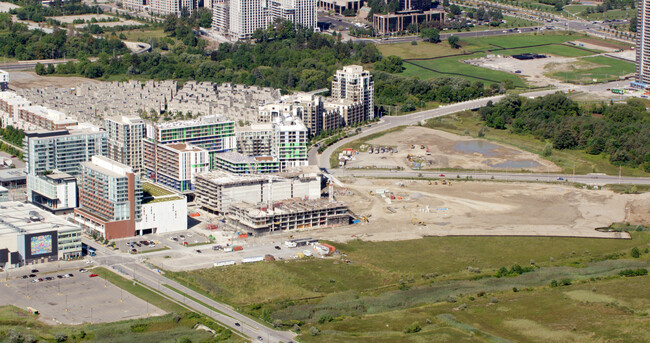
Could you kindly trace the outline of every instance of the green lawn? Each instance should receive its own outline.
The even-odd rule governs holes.
[[[452,77],[461,77],[473,81],[480,81],[487,84],[504,82],[506,80],[511,80],[515,87],[525,87],[525,83],[518,76],[508,73],[475,66],[461,62],[460,60],[476,58],[486,55],[482,53],[465,56],[454,56],[432,60],[414,61],[404,64],[405,68],[403,75],[424,79],[447,76]],[[461,75],[451,75],[438,72],[463,74]],[[435,71],[417,67],[417,66],[434,69]]]
[[[434,44],[425,42],[418,42],[418,45],[411,45],[411,43],[381,44],[376,45],[383,56],[392,56],[390,55],[398,56],[404,59],[421,58],[427,58],[452,55],[458,54],[459,51],[450,47],[447,43]]]
[[[178,314],[109,323],[74,325],[64,325],[50,326],[43,323],[34,316],[23,310],[12,306],[2,306],[0,310],[0,342],[59,342],[96,342],[117,343],[140,342],[138,343],[179,342],[188,339],[192,342],[245,342],[239,336],[232,336],[231,331],[222,328],[212,321],[193,313]],[[218,334],[214,335],[206,331],[193,329],[198,324],[203,324],[215,330]]]
[[[618,175],[619,167],[612,165],[609,160],[609,156],[599,155],[592,155],[580,150],[553,150],[552,155],[546,158],[562,168],[564,173],[572,173],[574,166],[576,174],[599,173],[605,173],[609,175]],[[477,113],[471,111],[429,120],[426,125],[428,127],[462,135],[467,129],[473,137],[477,137],[479,131],[484,125]],[[508,130],[502,130],[490,129],[485,134],[484,138],[490,140],[500,143],[514,146],[527,151],[540,155],[546,144],[547,143],[536,139],[531,135],[518,135],[510,133]],[[622,175],[629,176],[643,176],[648,177],[650,173],[646,173],[637,168],[624,167],[622,169]]]
[[[591,21],[598,21],[616,19],[628,19],[632,17],[636,14],[636,9],[628,9],[622,10],[618,9],[614,9],[603,13],[580,14],[581,17]]]
[[[573,33],[574,34],[569,34],[557,32],[549,32],[542,34],[524,34],[482,37],[474,37],[460,39],[468,45],[464,48],[471,51],[483,50],[487,47],[492,49],[491,44],[505,48],[514,48],[534,45],[553,44],[558,44],[587,37],[585,35]]]
[[[585,69],[579,67],[572,71],[560,72],[554,73],[550,76],[559,80],[566,80],[569,82],[576,84],[582,83],[583,84],[596,83],[618,80],[619,76],[623,76],[634,72],[635,68],[635,64],[628,62],[619,60],[603,56],[597,56],[593,57],[587,57],[580,60],[589,63],[589,66],[600,65],[600,67]]]
[[[157,29],[153,30],[149,29],[134,29],[129,31],[123,31],[118,33],[118,37],[121,32],[126,36],[128,41],[145,41],[149,38],[163,38],[167,36],[162,29]]]
[[[582,12],[588,8],[595,8],[595,6],[585,5],[568,5],[570,6],[565,6],[564,9],[566,11],[573,14],[577,14]]]

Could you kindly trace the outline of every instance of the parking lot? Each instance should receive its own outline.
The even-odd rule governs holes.
[[[16,273],[16,278],[11,278],[0,286],[0,305],[13,305],[21,308],[32,307],[40,312],[40,319],[49,324],[79,324],[85,322],[111,322],[142,317],[161,315],[165,312],[126,292],[106,281],[100,276],[90,277],[92,270],[82,273],[78,269],[46,273],[35,273],[38,278],[52,277],[51,281],[32,282],[33,278],[21,279],[22,273],[31,273],[28,268],[20,274]],[[58,278],[57,275],[70,274],[74,276],[65,278]]]

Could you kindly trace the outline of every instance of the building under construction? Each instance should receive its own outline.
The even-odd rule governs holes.
[[[291,199],[284,201],[274,202],[269,205],[265,203],[253,204],[243,202],[231,204],[227,217],[230,224],[242,230],[258,234],[289,230],[298,230],[346,225],[350,224],[351,214],[347,206],[341,202],[324,199],[310,200]]]
[[[212,213],[225,214],[229,212],[229,207],[233,204],[244,202],[251,203],[267,203],[294,198],[305,199],[319,199],[321,195],[321,174],[316,166],[307,166],[297,168],[287,172],[265,175],[239,175],[221,171],[213,171],[196,175],[196,200],[202,208]]]

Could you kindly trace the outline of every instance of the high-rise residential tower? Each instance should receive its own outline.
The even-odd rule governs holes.
[[[121,116],[121,117],[106,118],[106,127],[108,134],[108,152],[107,156],[111,159],[131,167],[134,172],[138,173],[142,171],[143,155],[142,140],[145,136],[145,124],[142,119],[135,117],[131,117]]]
[[[363,69],[363,67],[358,65],[348,65],[341,70],[337,70],[332,82],[332,97],[336,99],[346,99],[355,102],[359,102],[363,104],[363,120],[369,120],[374,119],[374,83],[373,78],[369,71]]]
[[[635,81],[631,84],[638,87],[645,88],[650,87],[650,1],[642,0],[637,3],[637,23],[636,62]]]

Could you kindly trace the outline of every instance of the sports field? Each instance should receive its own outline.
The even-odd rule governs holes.
[[[602,56],[596,56],[594,57],[585,57],[580,60],[586,64],[587,68],[580,68],[580,65],[575,65],[576,69],[551,74],[551,77],[560,80],[565,80],[572,83],[579,83],[586,84],[590,83],[611,81],[618,80],[619,76],[632,73],[634,72],[635,68],[633,63]]]

